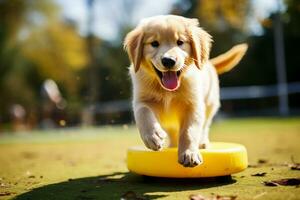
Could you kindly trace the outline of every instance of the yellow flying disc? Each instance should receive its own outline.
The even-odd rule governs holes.
[[[193,168],[184,167],[178,163],[177,148],[167,148],[160,151],[152,151],[140,146],[129,148],[127,154],[127,166],[130,171],[142,175],[158,177],[183,178],[192,178],[209,177],[224,176],[239,172],[247,168],[248,162],[247,153],[246,149],[243,145],[232,143],[212,142],[210,148],[206,149],[201,149],[199,150],[203,158],[203,163]]]

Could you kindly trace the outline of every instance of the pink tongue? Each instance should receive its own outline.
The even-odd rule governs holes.
[[[172,90],[176,89],[178,85],[178,78],[176,72],[172,71],[166,71],[168,72],[163,72],[162,75],[162,83],[167,89]]]

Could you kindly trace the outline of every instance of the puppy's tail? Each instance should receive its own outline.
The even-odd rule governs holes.
[[[228,51],[210,60],[210,62],[214,65],[216,69],[218,74],[222,74],[229,71],[235,67],[239,62],[245,54],[248,48],[248,46],[246,43],[242,43],[234,46]]]

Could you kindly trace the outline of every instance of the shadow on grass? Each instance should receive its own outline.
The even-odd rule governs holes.
[[[115,173],[94,177],[90,177],[74,179],[64,182],[47,185],[34,189],[26,193],[24,193],[14,198],[16,200],[26,200],[39,199],[48,200],[52,199],[75,200],[94,200],[98,199],[105,200],[110,200],[114,199],[119,200],[127,191],[133,191],[139,197],[150,200],[168,196],[168,194],[150,194],[156,192],[164,193],[167,192],[176,192],[188,190],[196,190],[220,186],[235,183],[236,181],[229,176],[213,178],[191,179],[181,179],[159,178],[141,176],[130,173]]]

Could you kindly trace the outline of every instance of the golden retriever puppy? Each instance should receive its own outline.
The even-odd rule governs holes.
[[[206,148],[209,144],[209,128],[213,117],[216,113],[220,106],[219,84],[218,79],[218,72],[222,73],[231,69],[238,63],[244,54],[247,48],[246,44],[238,45],[228,52],[210,61],[209,54],[212,40],[210,35],[200,27],[197,19],[190,19],[179,16],[171,15],[166,15],[147,18],[141,21],[138,26],[127,35],[124,42],[124,46],[132,63],[129,69],[133,85],[133,109],[136,123],[142,139],[145,144],[149,149],[156,150],[160,150],[163,146],[168,132],[169,138],[169,146],[178,146],[178,162],[186,167],[193,167],[202,163],[202,158],[199,154],[199,148]]]

